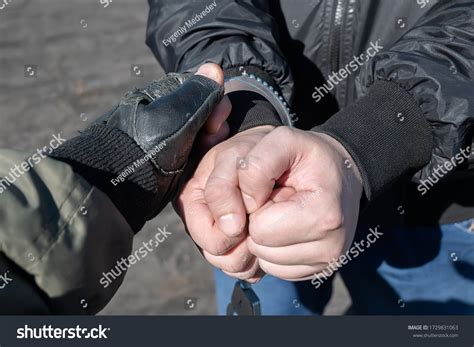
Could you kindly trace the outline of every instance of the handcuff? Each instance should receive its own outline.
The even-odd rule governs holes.
[[[292,115],[289,106],[283,97],[275,88],[265,81],[260,78],[252,74],[248,74],[242,66],[243,71],[241,75],[232,77],[225,79],[224,84],[225,94],[237,91],[247,91],[254,92],[264,97],[274,108],[282,121],[283,125],[289,126],[293,126]]]
[[[242,280],[239,280],[235,283],[233,292],[231,297],[231,301],[227,307],[227,316],[261,316],[261,306],[260,301],[258,297],[254,291],[249,283]]]

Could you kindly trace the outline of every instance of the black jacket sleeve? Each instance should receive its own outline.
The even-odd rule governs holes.
[[[222,66],[229,78],[240,73],[238,67],[243,67],[250,73],[254,74],[271,85],[275,84],[289,103],[292,98],[293,82],[289,67],[279,47],[276,23],[269,13],[269,0],[247,0],[219,1],[201,0],[193,1],[149,0],[150,8],[147,33],[147,43],[166,72],[192,72],[205,62],[213,62]],[[259,96],[233,95],[233,101],[242,100],[242,104],[252,105],[252,110],[240,110],[240,114],[232,113],[231,118],[240,130],[263,124],[277,125],[275,113],[265,116],[258,110],[272,108],[267,105],[263,107]],[[242,118],[235,122],[235,117]]]
[[[383,191],[390,183],[407,174],[414,174],[414,179],[419,182],[435,175],[449,176],[455,169],[466,169],[471,148],[474,120],[474,5],[472,1],[444,1],[437,4],[409,31],[390,47],[376,54],[362,70],[358,82],[360,97],[357,102],[336,114],[327,123],[314,129],[336,137],[349,151],[358,165],[364,179],[365,191],[369,199]]]

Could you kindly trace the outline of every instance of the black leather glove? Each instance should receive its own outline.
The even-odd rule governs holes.
[[[223,88],[211,79],[198,75],[169,74],[144,89],[137,89],[124,96],[113,110],[102,117],[78,136],[66,142],[50,155],[54,158],[72,165],[73,169],[90,183],[106,193],[120,211],[135,232],[139,231],[146,221],[157,215],[173,197],[177,191],[179,180],[185,169],[195,138],[209,116],[212,110],[223,97]]]

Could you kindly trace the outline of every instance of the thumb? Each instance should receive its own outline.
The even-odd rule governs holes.
[[[224,83],[224,73],[222,69],[219,65],[212,63],[206,63],[199,67],[199,68],[196,73],[196,75],[200,75],[208,78],[214,81],[223,87]]]
[[[205,65],[200,72],[207,75],[193,75],[181,83],[182,75],[170,74],[152,84],[152,87],[142,92],[153,96],[162,95],[154,101],[144,106],[139,106],[137,111],[141,116],[136,118],[140,136],[139,140],[142,147],[148,150],[153,150],[161,141],[166,141],[166,146],[153,157],[155,162],[159,165],[161,170],[167,173],[182,169],[187,162],[195,140],[199,132],[223,97],[224,89],[222,85],[207,76],[218,79],[220,78],[219,71],[210,64]]]
[[[229,97],[225,95],[222,100],[215,106],[206,122],[203,129],[206,136],[203,137],[202,146],[206,151],[211,147],[226,138],[228,131],[227,119],[230,115],[232,107]],[[196,73],[196,75],[200,75],[208,78],[214,81],[220,86],[224,86],[224,73],[222,69],[219,65],[212,63],[206,63],[200,67]]]
[[[246,165],[239,170],[239,185],[245,206],[249,214],[254,212],[265,204],[271,196],[276,182],[283,174],[289,170],[297,155],[295,146],[291,140],[292,130],[287,127],[278,127],[262,139],[248,154],[246,158]]]

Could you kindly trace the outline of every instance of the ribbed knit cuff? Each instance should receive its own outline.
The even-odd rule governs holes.
[[[257,126],[272,125],[276,127],[283,125],[280,117],[271,103],[258,93],[247,91],[236,91],[231,93],[227,94],[232,104],[232,110],[228,120],[231,136],[235,134]],[[252,74],[266,82],[276,90],[279,90],[272,77],[263,70],[253,66],[244,67],[247,74]],[[225,77],[227,78],[242,75],[238,67],[230,68],[225,70]]]
[[[264,125],[272,125],[276,127],[282,125],[280,118],[273,106],[262,96],[257,93],[246,91],[238,91],[227,94],[232,104],[232,110],[228,120],[230,128],[230,135],[233,135],[251,128]]]
[[[363,180],[366,197],[371,200],[382,192],[392,183],[404,175],[418,170],[430,160],[433,143],[431,128],[414,98],[405,90],[392,81],[376,81],[368,93],[354,104],[333,115],[326,123],[311,130],[328,134],[340,142],[350,154],[358,167]]]
[[[66,142],[50,155],[54,159],[62,161],[70,165],[74,171],[107,195],[125,218],[135,233],[139,231],[153,213],[153,207],[157,205],[159,198],[157,194],[158,187],[156,170],[150,161],[145,162],[142,160],[146,154],[133,139],[121,130],[103,125],[93,125],[78,136]],[[140,165],[135,165],[136,161]]]

